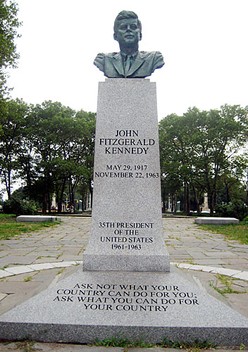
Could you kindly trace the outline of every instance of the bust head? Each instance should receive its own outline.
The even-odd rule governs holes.
[[[137,16],[134,12],[130,11],[121,11],[117,16],[114,23],[114,39],[118,41],[121,50],[129,49],[132,50],[138,50],[138,42],[141,40],[142,36],[142,28],[141,23]]]
[[[139,42],[142,37],[142,29],[141,22],[138,18],[137,14],[132,11],[121,11],[117,16],[114,23],[114,39],[119,42],[120,52],[114,52],[105,54],[103,53],[99,53],[94,60],[94,64],[98,67],[100,71],[104,72],[104,75],[109,78],[144,78],[149,76],[157,69],[162,67],[164,63],[162,54],[158,51],[139,51],[138,48]]]

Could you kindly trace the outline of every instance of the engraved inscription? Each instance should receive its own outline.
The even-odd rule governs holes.
[[[99,145],[104,147],[104,154],[130,154],[134,155],[147,154],[151,146],[155,145],[155,140],[151,138],[140,138],[138,130],[116,130],[113,138],[99,138]]]
[[[192,292],[186,292],[182,290],[176,285],[147,285],[100,283],[96,284],[90,283],[77,283],[71,288],[61,288],[56,291],[56,295],[53,299],[54,302],[72,303],[73,302],[80,304],[79,309],[86,310],[103,310],[132,312],[133,311],[167,312],[175,306],[191,306],[191,307],[200,305],[196,293]]]
[[[139,164],[129,165],[125,165],[127,164],[121,165],[109,164],[107,165],[106,166],[106,171],[100,172],[95,171],[95,177],[106,178],[134,178],[138,179],[142,178],[144,179],[155,178],[159,178],[159,173],[157,172],[143,172],[147,170],[148,166],[148,165],[144,164],[140,165]]]
[[[117,130],[116,133],[115,137],[138,137],[139,135],[139,131],[137,130]]]
[[[104,154],[109,155],[127,154],[138,155],[147,155],[153,146],[156,144],[155,139],[151,138],[144,138],[144,136],[140,136],[140,130],[116,130],[112,137],[106,138],[98,138],[97,142],[99,146],[103,148],[102,150]],[[152,169],[148,164],[138,163],[133,160],[131,164],[123,164],[107,163],[104,169],[94,171],[94,178],[101,178],[110,179],[114,178],[125,179],[134,179],[138,180],[147,179],[156,179],[160,177],[159,170]]]
[[[99,221],[99,229],[105,229],[110,230],[109,235],[100,235],[100,243],[111,244],[111,249],[116,250],[141,250],[143,245],[148,245],[154,243],[154,237],[148,234],[150,229],[151,231],[154,227],[154,222],[125,222],[121,221],[119,222],[103,221]]]

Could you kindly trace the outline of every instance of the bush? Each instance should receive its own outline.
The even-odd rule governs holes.
[[[20,199],[12,197],[11,199],[4,202],[3,207],[3,212],[8,214],[25,215],[33,215],[37,213],[38,207],[37,205],[34,201],[30,200]]]
[[[242,221],[244,218],[248,216],[248,209],[247,205],[243,202],[239,200],[236,200],[236,201],[228,203],[228,204],[217,205],[215,210],[217,216],[228,217],[233,217],[237,218]]]
[[[243,222],[247,223],[248,225],[248,216],[246,216],[243,220]]]

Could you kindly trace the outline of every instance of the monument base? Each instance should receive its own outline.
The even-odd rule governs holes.
[[[163,253],[159,254],[136,255],[119,255],[117,259],[115,255],[105,254],[98,254],[94,252],[85,252],[84,255],[84,265],[83,263],[84,270],[89,271],[135,271],[133,272],[140,271],[145,272],[149,271],[160,272],[166,272],[170,270],[169,255]]]
[[[236,312],[226,305],[210,295],[202,288],[184,277],[179,270],[173,267],[171,273],[137,272],[83,272],[82,269],[24,303],[1,316],[0,321],[0,340],[31,340],[47,342],[90,343],[108,338],[123,338],[133,341],[144,341],[154,343],[159,343],[166,340],[194,343],[196,339],[201,342],[205,341],[221,346],[233,346],[248,345],[248,319]]]

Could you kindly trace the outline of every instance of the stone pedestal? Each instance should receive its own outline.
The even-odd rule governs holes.
[[[92,231],[89,244],[84,254],[83,261],[84,270],[92,270],[151,271],[169,271],[169,257],[162,236],[162,221],[160,183],[160,167],[158,133],[156,90],[155,84],[146,79],[109,79],[99,84],[97,119],[95,145],[94,185],[93,198]]]

